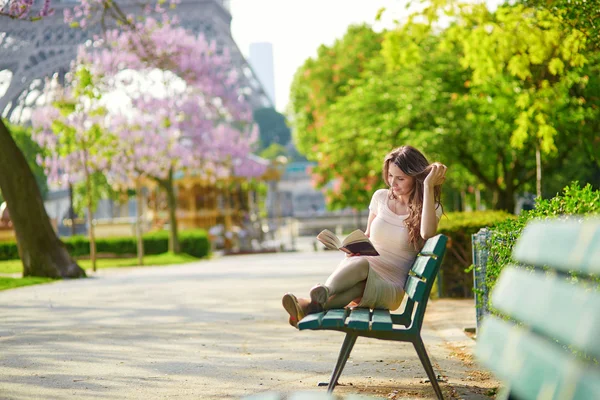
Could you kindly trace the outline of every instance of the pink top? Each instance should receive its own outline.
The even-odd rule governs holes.
[[[371,268],[384,280],[389,282],[398,289],[403,290],[409,271],[418,252],[413,247],[409,241],[408,230],[404,222],[408,215],[398,215],[391,211],[388,204],[388,189],[379,189],[373,195],[369,208],[376,216],[370,225],[370,239],[381,256],[367,256]],[[442,213],[441,206],[435,211],[439,221]]]

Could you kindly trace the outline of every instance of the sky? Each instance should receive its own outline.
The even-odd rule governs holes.
[[[387,8],[381,22],[373,26],[377,29],[391,25],[394,18],[400,19],[405,14],[405,0],[231,0],[232,28],[232,36],[243,54],[248,59],[250,44],[256,42],[269,42],[273,44],[276,107],[280,112],[284,112],[289,99],[289,90],[294,74],[307,58],[316,56],[317,48],[322,44],[331,45],[337,39],[344,35],[349,25],[364,22],[374,25],[378,10],[383,7]]]

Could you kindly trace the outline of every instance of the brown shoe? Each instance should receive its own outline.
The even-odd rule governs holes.
[[[303,308],[300,305],[296,296],[290,293],[286,293],[282,299],[282,304],[284,308],[288,313],[290,315],[289,320],[290,325],[297,328],[298,323],[305,315]]]
[[[298,323],[307,315],[315,313],[323,312],[323,307],[320,305],[303,298],[298,298],[290,293],[286,293],[282,299],[282,304],[284,308],[288,313],[290,315],[289,320],[290,325],[297,328]]]

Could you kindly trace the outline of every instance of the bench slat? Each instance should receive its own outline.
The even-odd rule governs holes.
[[[582,222],[574,221],[537,221],[526,226],[520,238],[515,246],[513,256],[515,260],[528,264],[540,266],[546,265],[564,271],[574,270],[589,274],[600,274],[600,219],[591,219]]]
[[[381,310],[377,309],[373,311],[371,329],[375,331],[375,330],[380,331],[390,331],[393,329],[393,325],[389,310]]]
[[[406,294],[412,299],[417,302],[421,301],[424,295],[426,287],[426,283],[418,278],[413,276],[409,276],[406,283],[405,288]]]
[[[417,275],[426,279],[430,279],[435,272],[435,268],[437,260],[429,256],[419,255],[416,259],[411,270]]]
[[[328,310],[326,314],[323,318],[321,324],[322,328],[339,328],[345,326],[345,321],[348,315],[349,311],[348,309],[331,309],[333,310]]]
[[[480,361],[508,383],[512,391],[519,398],[557,400],[583,400],[600,398],[600,368],[590,363],[585,363],[575,359],[573,355],[556,344],[529,331],[494,317],[487,317],[483,324],[478,339],[476,354]]]
[[[443,255],[446,249],[447,237],[441,234],[439,234],[427,240],[424,245],[420,252],[421,254],[428,255],[435,255],[437,258]]]
[[[370,310],[363,308],[359,308],[351,311],[350,315],[348,319],[348,324],[346,325],[350,328],[360,330],[369,330],[370,314]]]
[[[310,314],[304,317],[298,324],[298,328],[299,330],[310,329],[317,329],[321,326],[323,317],[324,318],[325,313],[321,311],[321,313]]]
[[[493,293],[492,300],[494,307],[511,317],[525,323],[546,336],[555,338],[563,343],[567,343],[600,359],[600,291],[587,290],[579,285],[568,282],[561,276],[551,275],[541,272],[533,272],[508,266],[502,273]]]

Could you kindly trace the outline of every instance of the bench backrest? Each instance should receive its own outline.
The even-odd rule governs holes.
[[[446,249],[447,237],[441,233],[427,240],[416,258],[406,282],[405,289],[407,300],[403,315],[413,315],[413,327],[419,331],[422,325],[424,314],[434,281],[438,273]],[[392,320],[396,323],[402,324],[403,322],[394,320],[394,314],[392,314]]]
[[[600,219],[582,221],[535,221],[526,227],[514,248],[513,257],[517,262],[530,265],[526,267],[509,266],[504,269],[492,293],[492,306],[514,322],[492,316],[485,319],[478,339],[477,355],[481,362],[507,383],[512,395],[520,399],[600,399],[600,294]]]

